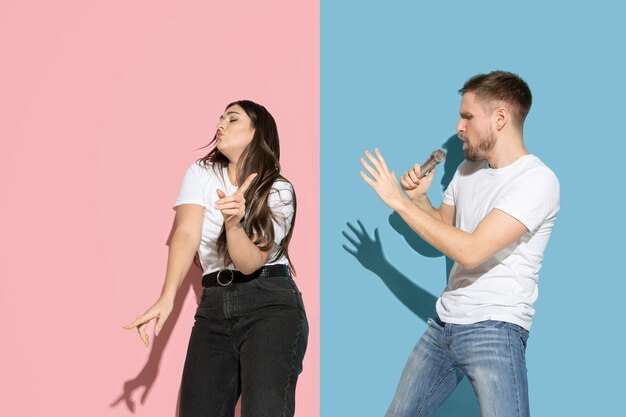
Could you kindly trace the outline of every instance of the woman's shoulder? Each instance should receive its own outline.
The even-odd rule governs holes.
[[[286,178],[282,177],[281,177],[277,179],[276,179],[272,186],[272,191],[279,192],[285,191],[292,192],[293,192],[293,185]]]
[[[206,162],[199,160],[195,161],[188,167],[187,172],[193,174],[198,177],[207,179],[217,177],[219,168],[214,164],[210,162]]]
[[[293,185],[285,178],[281,177],[276,180],[272,186],[269,193],[268,202],[271,207],[280,206],[290,206],[294,205],[294,198],[295,200]]]

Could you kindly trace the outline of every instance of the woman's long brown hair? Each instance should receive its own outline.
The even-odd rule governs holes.
[[[263,106],[248,100],[241,100],[228,104],[226,109],[237,104],[243,109],[251,120],[252,126],[255,130],[252,140],[243,152],[239,160],[237,179],[238,184],[242,184],[251,173],[258,173],[244,195],[246,203],[245,213],[242,223],[245,232],[262,251],[266,251],[272,248],[274,241],[273,215],[268,205],[268,199],[273,186],[276,181],[290,182],[280,174],[280,150],[278,133],[275,121],[271,114]],[[285,204],[293,204],[294,213],[288,232],[280,243],[280,248],[273,258],[267,261],[272,262],[284,255],[288,259],[290,272],[295,276],[295,269],[287,252],[294,228],[296,217],[296,196],[292,186],[291,200],[281,202]],[[228,166],[229,160],[215,147],[216,137],[206,146],[213,146],[212,150],[197,162],[206,167],[212,166],[221,168],[220,173]],[[232,260],[228,252],[225,230],[223,226],[217,241],[217,254],[224,258],[224,266],[228,265]],[[282,200],[282,193],[274,190]]]

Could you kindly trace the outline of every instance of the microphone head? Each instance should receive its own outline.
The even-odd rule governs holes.
[[[434,151],[431,156],[436,162],[437,164],[442,162],[445,158],[446,154],[444,150],[440,149]]]

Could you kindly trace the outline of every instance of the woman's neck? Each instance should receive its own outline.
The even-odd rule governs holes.
[[[229,163],[227,169],[227,173],[229,180],[233,185],[238,186],[238,167],[237,169],[238,162],[229,161]]]

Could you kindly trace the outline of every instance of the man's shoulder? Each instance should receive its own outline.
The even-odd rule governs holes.
[[[556,175],[553,170],[548,167],[540,158],[535,155],[529,154],[525,159],[519,168],[519,178],[528,178],[541,179],[547,181],[554,182],[558,183],[558,179]]]

